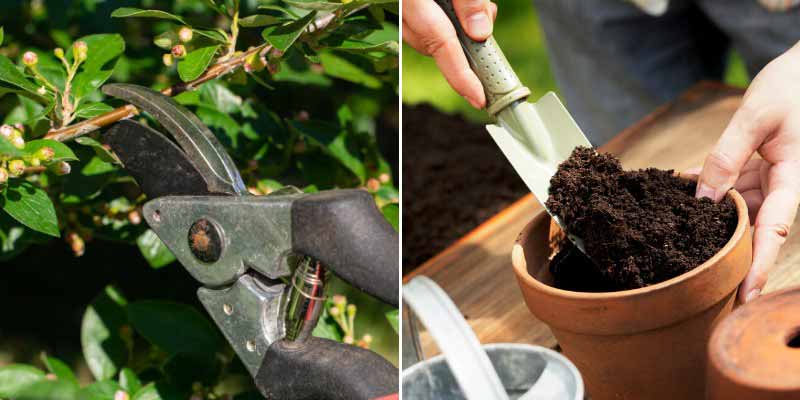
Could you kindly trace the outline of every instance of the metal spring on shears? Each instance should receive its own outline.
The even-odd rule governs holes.
[[[289,293],[285,319],[286,339],[293,341],[303,341],[309,336],[315,327],[325,302],[324,291],[328,276],[327,272],[320,262],[309,257],[302,257],[299,262],[292,278],[292,285]]]

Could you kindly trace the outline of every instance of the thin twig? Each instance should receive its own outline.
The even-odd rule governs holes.
[[[107,113],[62,128],[49,131],[45,138],[62,142],[69,141],[107,126],[124,119],[130,118],[138,114],[136,107],[130,104],[126,104]],[[248,56],[263,50],[267,51],[272,47],[266,43],[250,49],[237,56],[219,62],[208,69],[198,78],[189,82],[182,82],[162,90],[161,93],[170,96],[175,96],[183,92],[194,89],[206,82],[233,72],[244,65]],[[318,19],[308,28],[309,33],[321,30],[336,19],[329,14]],[[364,9],[366,5],[353,9],[348,15]]]

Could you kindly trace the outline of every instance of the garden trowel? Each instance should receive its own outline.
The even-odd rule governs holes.
[[[496,124],[487,125],[487,129],[508,160],[539,202],[544,206],[547,199],[551,178],[555,173],[559,164],[568,158],[575,146],[593,147],[565,107],[553,92],[549,92],[534,103],[526,102],[531,90],[523,85],[492,36],[483,42],[477,42],[468,37],[458,20],[451,0],[435,0],[448,16],[456,29],[459,40],[472,68],[482,83],[486,96],[487,112],[498,120]],[[583,242],[574,236],[569,238],[583,251]],[[563,229],[564,224],[559,217],[546,210]]]

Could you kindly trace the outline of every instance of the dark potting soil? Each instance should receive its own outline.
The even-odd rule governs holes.
[[[403,191],[403,274],[408,273],[478,226],[482,222],[525,195],[528,191],[523,183],[489,135],[483,124],[475,124],[456,116],[444,114],[428,105],[403,106],[403,147],[407,150],[402,153],[403,163],[402,187]]]
[[[737,224],[736,206],[728,199],[716,204],[708,198],[695,199],[695,181],[675,176],[673,171],[651,168],[624,172],[618,159],[611,155],[598,153],[593,148],[578,148],[574,150],[569,159],[561,164],[552,179],[547,207],[567,224],[565,231],[583,239],[590,260],[568,242],[550,263],[556,286],[569,290],[590,291],[608,291],[638,288],[662,282],[691,270],[706,261],[721,249],[731,237]]]

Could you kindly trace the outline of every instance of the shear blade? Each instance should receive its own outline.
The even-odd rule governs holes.
[[[169,97],[145,87],[128,84],[108,84],[103,87],[103,92],[109,95],[129,102],[141,110],[146,111],[170,133],[196,169],[203,177],[207,185],[207,190],[214,193],[239,195],[246,194],[247,190],[233,161],[222,145],[208,128],[200,121],[198,117]]]
[[[148,198],[154,198],[171,195],[202,195],[211,194],[205,179],[185,153],[175,144],[159,132],[136,122],[128,120],[123,120],[116,124],[103,136],[105,143],[111,147],[120,159],[125,169],[132,175]]]

